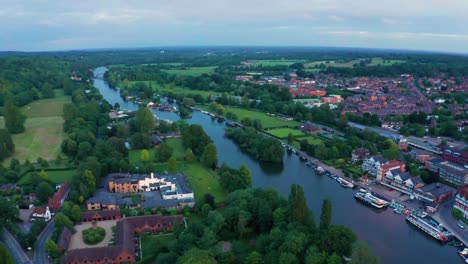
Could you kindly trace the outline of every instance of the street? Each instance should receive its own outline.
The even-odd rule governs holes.
[[[0,240],[1,240],[8,251],[13,258],[15,262],[15,263],[22,264],[30,264],[32,263],[21,247],[16,240],[11,234],[8,230],[4,229],[2,234],[0,236]]]
[[[458,221],[454,216],[453,218],[452,211],[454,202],[454,198],[453,198],[443,203],[443,204],[439,209],[437,213],[432,216],[438,221],[458,238],[466,245],[468,245],[468,231],[466,228],[462,229],[458,226]]]
[[[50,237],[54,230],[54,223],[53,218],[47,225],[41,233],[37,239],[34,251],[35,252],[33,260],[34,264],[49,264],[50,262],[48,256],[45,251],[45,244],[48,238]]]

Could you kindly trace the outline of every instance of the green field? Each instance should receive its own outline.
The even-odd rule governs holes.
[[[141,151],[143,150],[130,150],[129,153],[129,160],[130,164],[133,164],[141,162]],[[150,154],[150,161],[154,161],[155,159],[154,148],[150,148],[152,149],[148,149],[148,150]]]
[[[315,137],[306,137],[304,138],[300,138],[300,140],[302,140],[306,139],[309,144],[314,145],[324,145],[323,140],[320,139]]]
[[[266,113],[238,108],[230,107],[225,107],[226,112],[232,112],[236,114],[239,118],[239,122],[245,117],[250,117],[253,121],[253,119],[257,119],[261,120],[264,129],[280,127],[296,127],[302,124],[296,121],[288,121],[280,119],[279,117],[268,115]],[[211,111],[208,106],[199,106],[200,109],[207,111]]]
[[[185,148],[183,145],[182,139],[178,138],[169,138],[164,141],[173,148],[173,156],[178,160],[183,160],[185,157]]]
[[[289,128],[277,128],[279,129],[275,129],[264,131],[267,133],[281,139],[287,138],[289,134],[291,134],[296,137],[305,136],[306,134],[298,130]]]
[[[255,65],[258,66],[262,65],[263,66],[289,66],[295,63],[303,63],[306,61],[302,60],[289,60],[286,59],[282,60],[258,60]]]
[[[363,59],[355,59],[357,60],[345,61],[332,61],[334,60],[326,61],[314,61],[306,64],[305,67],[310,69],[311,68],[318,68],[320,64],[324,64],[328,67],[353,67],[354,64],[359,64],[359,62]],[[368,63],[367,66],[378,66],[376,65],[388,66],[392,65],[396,63],[402,63],[405,61],[399,60],[385,60],[385,63],[382,58],[377,57],[373,58],[372,57],[372,61],[369,65]]]
[[[137,84],[138,83],[144,83],[147,85],[151,85],[151,86],[156,93],[171,92],[175,93],[176,94],[198,94],[205,98],[209,97],[208,96],[220,94],[218,93],[213,91],[197,90],[186,89],[182,87],[177,86],[165,85],[167,86],[162,86],[155,81],[129,81],[125,82],[121,82],[116,86],[123,88],[127,87],[131,87]]]
[[[221,186],[214,172],[209,171],[198,162],[193,163],[188,165],[186,169],[183,170],[183,172],[187,177],[187,179],[191,187],[194,192],[196,202],[203,203],[204,199],[204,195],[208,193],[215,197],[215,202],[219,203],[224,201],[227,195]]]
[[[215,66],[211,66],[207,67],[190,67],[178,69],[163,69],[161,70],[170,74],[182,75],[189,76],[199,76],[203,74],[207,74],[212,73],[215,68],[218,68]]]
[[[71,170],[57,170],[45,171],[49,177],[50,180],[54,183],[62,183],[66,181],[70,183],[73,177],[76,175],[77,171],[73,169]],[[21,178],[18,182],[19,185],[28,184],[30,180],[32,172],[29,172]]]
[[[25,123],[25,133],[17,134],[12,136],[15,144],[15,152],[13,156],[5,160],[3,164],[8,164],[13,157],[22,162],[26,160],[34,161],[39,157],[48,160],[54,160],[61,152],[61,144],[65,135],[63,131],[63,125],[62,110],[64,104],[70,102],[70,98],[63,95],[63,90],[55,90],[57,98],[40,100],[31,103],[22,108],[24,112],[28,117]],[[0,128],[4,127],[3,118],[0,122]]]

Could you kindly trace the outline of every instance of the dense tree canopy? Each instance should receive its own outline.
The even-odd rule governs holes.
[[[16,134],[24,132],[25,128],[24,124],[26,120],[26,115],[23,114],[20,108],[17,107],[13,101],[8,101],[5,106],[4,113],[5,122],[5,126],[8,131],[13,134]]]

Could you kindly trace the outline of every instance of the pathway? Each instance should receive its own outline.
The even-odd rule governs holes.
[[[32,264],[31,260],[28,257],[16,240],[13,236],[8,230],[4,229],[2,234],[0,234],[0,239],[13,258],[16,264]]]

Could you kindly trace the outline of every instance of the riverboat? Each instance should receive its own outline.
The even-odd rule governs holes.
[[[398,214],[402,214],[402,210],[397,208],[396,208],[392,210],[395,212],[393,213]]]
[[[356,199],[368,205],[370,205],[377,209],[382,209],[386,208],[389,204],[389,202],[375,196],[370,193],[366,193],[358,192],[354,195],[355,199]]]
[[[442,232],[440,230],[424,220],[418,217],[410,216],[409,215],[406,219],[407,222],[411,223],[411,224],[432,237],[433,238],[439,241],[444,243],[449,241],[449,237]]]

